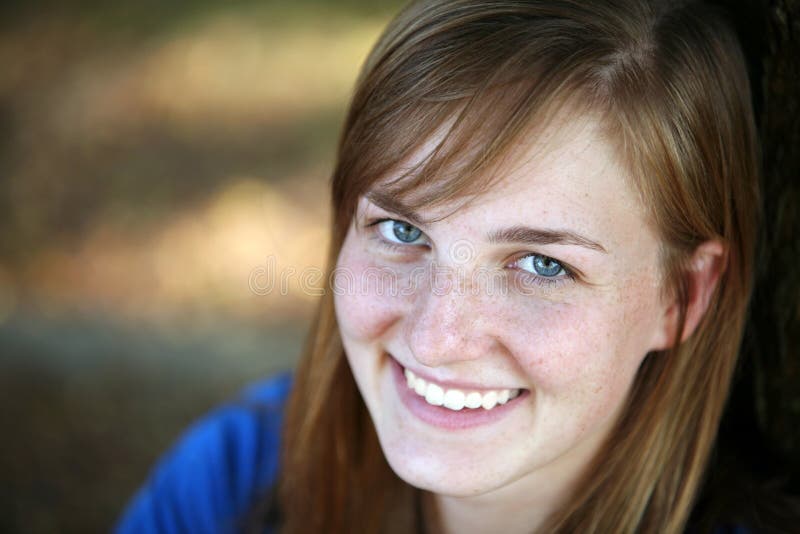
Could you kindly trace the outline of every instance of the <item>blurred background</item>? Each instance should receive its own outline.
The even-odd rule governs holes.
[[[327,245],[328,181],[338,131],[357,72],[372,43],[401,2],[365,0],[112,2],[4,2],[0,10],[0,430],[0,532],[95,532],[107,530],[155,460],[190,422],[249,383],[292,366],[301,347],[314,299],[301,285],[300,274],[310,267],[322,268]],[[284,288],[269,291],[267,273],[296,271]]]
[[[327,183],[339,128],[358,69],[378,33],[402,3],[395,0],[207,0],[112,2],[93,0],[7,0],[0,4],[0,455],[0,532],[106,532],[158,457],[191,421],[233,396],[247,384],[294,366],[315,300],[302,274],[324,266],[328,215]],[[800,0],[718,1],[732,11],[748,57],[764,157],[765,224],[753,310],[731,401],[709,472],[709,494],[721,488],[733,497],[723,507],[737,512],[762,499],[759,518],[785,493],[800,494],[800,183]]]

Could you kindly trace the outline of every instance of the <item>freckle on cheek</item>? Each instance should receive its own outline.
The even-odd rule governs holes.
[[[351,295],[339,297],[336,304],[340,311],[340,326],[347,334],[362,340],[370,340],[376,338],[391,325],[397,316],[392,306],[385,302],[386,297],[381,298],[367,295]]]

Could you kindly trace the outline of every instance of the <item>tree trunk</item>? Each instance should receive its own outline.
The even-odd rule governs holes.
[[[790,467],[796,478],[800,470],[800,344],[800,189],[797,184],[800,171],[800,0],[771,0],[766,7],[766,53],[763,59],[762,85],[764,94],[759,123],[762,140],[764,176],[763,185],[764,231],[758,265],[757,283],[752,306],[751,321],[743,356],[750,361],[749,389],[755,405],[755,413],[759,428],[775,453]]]
[[[762,201],[763,209],[763,229],[756,265],[756,284],[738,372],[727,411],[723,419],[718,448],[710,469],[708,494],[727,493],[726,502],[720,505],[722,515],[743,520],[759,532],[788,532],[796,529],[800,518],[800,412],[800,188],[798,184],[800,172],[800,0],[755,0],[730,6],[750,64],[756,114],[761,140],[763,163]]]

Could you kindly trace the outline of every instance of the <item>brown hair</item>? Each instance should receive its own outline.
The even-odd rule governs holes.
[[[342,133],[332,183],[333,217],[329,264],[332,269],[354,214],[358,196],[409,158],[423,141],[445,128],[443,140],[426,159],[386,186],[416,207],[451,200],[490,187],[498,165],[521,138],[565,110],[597,114],[625,164],[662,241],[663,288],[686,309],[690,255],[704,240],[719,239],[726,247],[725,267],[706,314],[694,334],[669,350],[648,355],[639,370],[622,415],[568,503],[551,516],[541,530],[549,532],[681,532],[686,524],[714,441],[735,366],[749,297],[758,212],[757,149],[745,63],[733,32],[714,9],[700,2],[627,0],[584,2],[577,0],[517,1],[453,0],[413,2],[391,22],[362,69]],[[388,467],[344,355],[334,315],[332,287],[321,300],[289,402],[283,443],[280,500],[284,532],[367,532],[420,529],[423,524],[420,492],[401,481]]]

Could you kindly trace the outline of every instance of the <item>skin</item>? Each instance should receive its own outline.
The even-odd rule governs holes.
[[[448,214],[444,219],[417,225],[423,234],[414,243],[389,243],[394,237],[392,223],[366,226],[377,218],[408,221],[407,214],[389,212],[363,197],[338,259],[337,270],[350,280],[347,290],[336,292],[335,307],[345,352],[388,461],[396,474],[413,486],[433,492],[447,532],[531,532],[563,500],[608,433],[624,403],[639,365],[650,351],[665,348],[673,330],[674,305],[662,299],[658,240],[628,179],[593,120],[563,121],[537,144],[524,147],[498,183],[455,211],[452,204],[415,213],[425,221]],[[501,419],[477,428],[448,431],[425,423],[408,410],[398,396],[387,352],[404,366],[419,371],[438,381],[475,384],[487,389],[524,388],[530,393]],[[484,238],[490,231],[518,225],[551,230],[569,230],[601,245],[604,251],[569,243],[490,243]],[[549,256],[576,274],[537,278],[530,254]],[[435,266],[450,273],[444,278],[472,291],[438,291],[421,271]],[[404,292],[381,290],[377,277],[364,274],[389,271]],[[506,290],[482,285],[476,272],[493,271]]]

